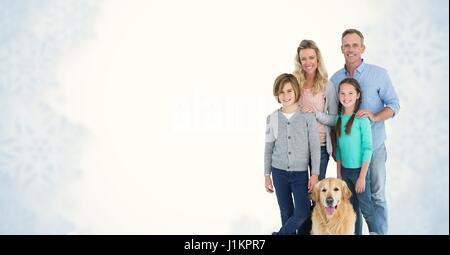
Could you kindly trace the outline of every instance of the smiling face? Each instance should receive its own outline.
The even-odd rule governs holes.
[[[283,84],[281,90],[279,91],[278,98],[279,102],[284,106],[282,107],[288,107],[295,104],[296,102],[296,95],[292,85],[290,82],[285,82],[287,83]]]
[[[315,75],[318,65],[317,55],[315,50],[310,48],[306,48],[308,49],[301,49],[299,53],[299,57],[301,66],[303,71],[304,71],[307,76],[311,75]]]
[[[360,98],[360,94],[352,84],[346,83],[342,83],[339,87],[339,99],[340,103],[344,106],[346,110],[350,110],[350,112],[353,112],[353,108],[355,107],[356,101]]]
[[[327,178],[316,184],[312,197],[315,202],[320,204],[324,208],[326,216],[330,217],[334,215],[338,209],[341,202],[350,198],[351,192],[344,181],[336,178]]]
[[[364,44],[363,46],[362,38],[360,38],[358,34],[354,33],[349,33],[342,38],[342,43],[341,50],[344,56],[347,65],[358,66],[361,61],[361,56],[364,52],[365,48]]]

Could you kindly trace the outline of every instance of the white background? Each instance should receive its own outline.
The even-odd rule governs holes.
[[[43,208],[36,203],[24,202],[26,208],[39,216],[38,223],[31,223],[39,234],[55,220],[41,216],[50,211],[68,223],[69,227],[54,226],[56,233],[105,234],[268,234],[277,229],[280,223],[278,206],[274,195],[264,191],[263,160],[265,117],[278,106],[271,94],[274,78],[282,72],[293,72],[296,47],[302,39],[312,39],[320,46],[330,78],[345,62],[339,48],[341,33],[348,28],[359,28],[366,36],[366,61],[387,68],[399,95],[402,108],[398,117],[387,122],[388,142],[388,198],[391,233],[404,234],[424,233],[429,234],[448,233],[448,157],[448,123],[448,99],[448,30],[448,13],[448,3],[444,1],[415,1],[413,5],[408,1],[220,1],[119,1],[111,0],[85,6],[72,1],[66,3],[68,9],[82,13],[95,6],[87,22],[82,14],[63,26],[63,30],[84,19],[80,31],[87,30],[88,35],[61,49],[53,60],[49,73],[56,85],[41,91],[39,100],[71,125],[84,129],[79,160],[65,164],[75,164],[80,174],[64,178],[64,185],[52,191],[52,200]],[[46,41],[54,35],[44,31],[54,23],[44,21],[58,15],[56,10],[47,16],[38,14],[44,8],[30,7],[35,9],[32,30]],[[442,134],[438,137],[418,135],[421,131],[420,118],[430,116],[434,117],[423,121],[433,125],[432,134]],[[431,193],[444,199],[424,202],[425,193]],[[408,159],[423,155],[428,152],[419,166]],[[335,162],[329,163],[328,176],[335,176]],[[26,234],[29,228],[20,229],[10,226],[11,232]],[[439,180],[437,190],[431,191],[429,180]],[[445,13],[431,6],[447,6]],[[443,146],[437,154],[429,151],[438,146]],[[426,112],[416,109],[419,100]],[[430,166],[440,166],[432,172],[427,172]],[[423,94],[422,88],[432,87]],[[68,35],[74,37],[78,30]],[[21,41],[25,48],[31,46]],[[67,148],[63,155],[71,153]]]

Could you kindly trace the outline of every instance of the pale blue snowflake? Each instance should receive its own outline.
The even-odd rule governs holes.
[[[435,22],[442,20],[442,16],[448,16],[448,10],[437,11],[433,8],[434,12],[429,12],[431,3],[423,1],[415,1],[414,4],[404,5],[399,4],[383,23],[375,25],[369,29],[368,46],[366,54],[369,62],[385,67],[389,73],[400,100],[401,109],[400,115],[389,121],[388,147],[388,174],[390,175],[388,192],[396,192],[388,195],[396,199],[390,203],[392,224],[391,233],[423,233],[427,234],[440,233],[448,233],[448,196],[444,197],[438,193],[448,194],[448,171],[449,167],[448,154],[448,146],[449,142],[448,133],[448,84],[449,80],[448,67],[449,50],[448,19],[443,23]],[[420,212],[405,218],[404,211],[412,210]],[[414,187],[415,198],[409,199],[410,187]],[[415,228],[410,227],[408,222],[415,222]]]
[[[34,189],[53,188],[69,177],[76,177],[79,173],[79,163],[81,138],[83,137],[81,129],[74,126],[69,123],[63,118],[56,115],[50,111],[43,105],[35,105],[35,108],[24,111],[16,111],[16,116],[10,119],[10,124],[8,132],[4,127],[3,132],[0,137],[0,178],[4,177],[25,187]]]

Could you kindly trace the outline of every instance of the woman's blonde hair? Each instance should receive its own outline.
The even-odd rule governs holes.
[[[295,63],[295,68],[293,74],[299,80],[300,89],[303,89],[304,84],[306,80],[306,77],[301,65],[300,56],[300,50],[305,49],[313,49],[316,54],[318,65],[313,83],[313,87],[312,91],[314,95],[321,91],[325,91],[328,80],[328,76],[322,56],[320,51],[318,47],[314,41],[310,40],[302,40],[300,44],[297,49],[297,53],[294,61]]]

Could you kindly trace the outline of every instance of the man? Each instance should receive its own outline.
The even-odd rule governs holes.
[[[336,91],[338,91],[337,87],[341,80],[348,77],[353,77],[360,83],[362,92],[361,110],[357,112],[356,117],[360,118],[367,117],[371,120],[371,124],[373,141],[373,152],[371,161],[369,166],[370,182],[370,186],[372,194],[372,200],[379,222],[382,234],[386,234],[388,230],[387,215],[387,206],[385,196],[386,172],[385,161],[386,163],[386,149],[385,145],[386,135],[384,121],[398,114],[400,108],[399,104],[399,100],[386,70],[380,67],[365,63],[361,56],[365,52],[364,38],[361,32],[355,29],[348,29],[343,32],[341,50],[345,59],[345,66],[334,74],[330,79],[336,87]],[[356,234],[362,234],[362,223],[361,214],[359,211],[355,230]]]

